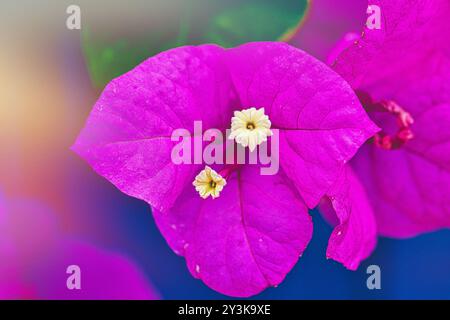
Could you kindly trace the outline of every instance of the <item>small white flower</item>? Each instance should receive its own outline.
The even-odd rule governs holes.
[[[193,182],[193,184],[198,192],[204,200],[210,196],[214,199],[220,196],[220,193],[223,189],[226,184],[226,180],[219,174],[208,166],[206,166],[204,170],[203,170],[198,174]]]
[[[234,112],[234,117],[232,117],[231,126],[231,132],[229,139],[233,140],[245,147],[249,147],[251,151],[255,151],[256,146],[266,141],[268,136],[272,136],[271,123],[267,115],[264,114],[264,108],[257,109],[253,107],[252,108]]]

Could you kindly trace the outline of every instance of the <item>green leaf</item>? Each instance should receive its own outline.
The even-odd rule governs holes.
[[[133,0],[122,6],[100,13],[88,9],[83,18],[82,45],[85,58],[94,87],[101,88],[114,78],[130,70],[147,58],[168,49],[189,44],[215,43],[225,47],[230,47],[247,42],[256,41],[286,41],[293,32],[299,27],[308,7],[309,0],[173,0],[161,0],[143,1]],[[121,19],[110,18],[110,16],[121,16]]]

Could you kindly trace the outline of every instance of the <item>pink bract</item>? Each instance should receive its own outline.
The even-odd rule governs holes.
[[[350,86],[327,66],[301,51],[285,43],[251,43],[232,49],[224,49],[214,45],[190,46],[167,51],[147,60],[128,73],[112,81],[101,95],[73,148],[81,156],[102,176],[106,178],[125,193],[148,202],[151,206],[159,228],[174,251],[186,258],[188,267],[194,277],[202,279],[211,288],[225,294],[244,297],[256,294],[269,286],[277,286],[295,264],[307,245],[312,235],[312,223],[307,209],[314,207],[339,178],[346,163],[363,143],[379,129],[368,118]],[[273,176],[260,176],[258,166],[246,165],[233,172],[219,198],[202,200],[195,191],[191,183],[204,165],[174,165],[171,160],[171,149],[177,143],[170,140],[173,129],[184,128],[192,133],[194,120],[203,121],[203,129],[216,128],[223,130],[229,128],[233,111],[251,107],[263,107],[272,122],[272,128],[280,129],[280,172]],[[336,257],[345,255],[342,251],[362,244],[353,243],[349,237],[349,244],[335,246]],[[357,254],[344,264],[356,267],[363,255]],[[360,227],[359,223],[350,223],[348,232]],[[221,167],[212,165],[218,171]]]
[[[381,30],[371,30],[366,27],[362,35],[355,41],[338,44],[340,54],[333,53],[333,68],[340,74],[357,90],[372,100],[366,107],[374,102],[393,101],[413,118],[415,122],[409,126],[413,136],[407,136],[405,144],[385,150],[371,143],[365,145],[352,162],[352,166],[365,189],[376,216],[378,228],[381,235],[396,237],[408,237],[442,228],[450,228],[450,203],[448,194],[450,189],[450,22],[450,2],[446,0],[401,0],[397,1],[375,0],[371,4],[380,6],[382,17]],[[384,131],[393,133],[397,128],[394,115],[386,112],[371,112],[370,116]]]
[[[344,36],[349,31],[357,30],[365,22],[366,18],[367,1],[361,0],[314,0],[309,2],[309,10],[302,26],[294,37],[291,43],[324,62],[336,42]]]

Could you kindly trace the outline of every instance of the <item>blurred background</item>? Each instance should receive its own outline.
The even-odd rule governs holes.
[[[166,49],[186,44],[213,42],[225,46],[260,40],[286,41],[323,60],[335,42],[347,32],[361,30],[366,18],[367,0],[135,0],[125,1],[8,0],[0,2],[0,298],[54,299],[65,298],[220,299],[227,297],[213,291],[190,275],[183,258],[176,256],[169,248],[156,227],[147,204],[127,196],[92,171],[89,166],[69,150],[101,90],[111,79],[131,69],[146,58]],[[314,223],[314,237],[300,261],[279,287],[268,289],[254,299],[383,299],[450,298],[450,232],[446,230],[407,240],[380,239],[376,252],[355,273],[324,257],[331,229],[316,212],[312,212]],[[65,266],[70,264],[85,265],[92,280],[85,296],[65,289]],[[380,265],[382,273],[382,289],[370,291],[366,286],[366,267],[372,264]],[[78,5],[81,10],[81,30],[68,30],[66,22],[70,15],[66,11],[70,5]]]

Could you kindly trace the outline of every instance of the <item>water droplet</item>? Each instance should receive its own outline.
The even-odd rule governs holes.
[[[183,247],[185,249],[187,249],[189,247],[189,243],[185,243]]]
[[[175,230],[177,229],[177,226],[174,224],[172,224],[171,227],[174,231]]]
[[[342,235],[342,231],[338,231],[337,234],[338,236]]]
[[[195,269],[196,273],[200,273],[200,266],[197,264],[195,267]]]
[[[260,243],[264,241],[263,240],[262,238],[258,238],[260,239],[258,240]]]

